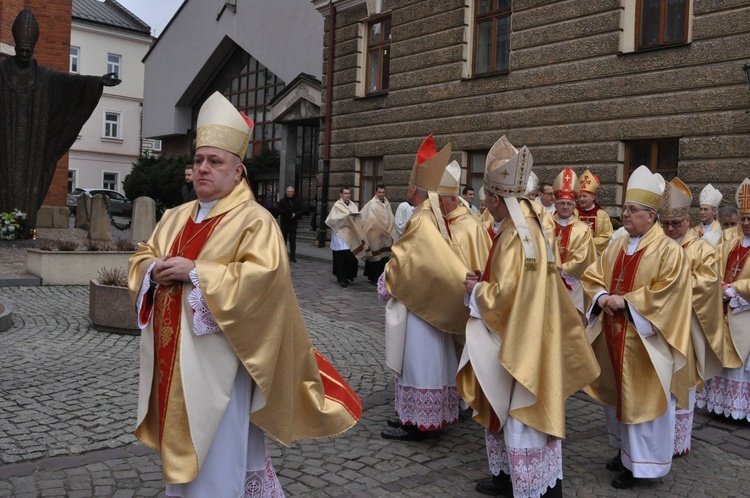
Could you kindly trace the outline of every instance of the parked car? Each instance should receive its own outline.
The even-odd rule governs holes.
[[[133,207],[132,202],[122,194],[116,191],[108,189],[104,189],[76,188],[72,193],[67,195],[67,204],[72,213],[75,213],[78,197],[82,195],[86,195],[92,197],[97,194],[101,194],[109,198],[110,215],[114,216],[123,216],[127,217],[132,216],[132,211]]]

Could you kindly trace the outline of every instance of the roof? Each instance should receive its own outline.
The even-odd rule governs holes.
[[[73,0],[72,5],[72,19],[83,22],[149,36],[151,35],[151,27],[121,5],[115,0]]]

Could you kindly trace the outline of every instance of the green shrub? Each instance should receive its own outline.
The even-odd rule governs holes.
[[[181,194],[184,183],[184,172],[185,166],[192,163],[192,157],[187,156],[173,157],[164,157],[142,156],[133,166],[131,173],[124,178],[123,186],[126,196],[132,200],[142,196],[150,197],[156,202],[157,210],[157,218],[166,209],[182,204]]]

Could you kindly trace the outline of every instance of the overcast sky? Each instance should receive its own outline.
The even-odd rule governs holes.
[[[117,0],[120,4],[133,13],[152,28],[152,35],[157,37],[161,35],[163,30],[166,26],[174,14],[184,1],[182,0]]]

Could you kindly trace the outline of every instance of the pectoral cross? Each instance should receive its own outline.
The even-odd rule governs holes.
[[[616,293],[620,291],[620,287],[623,282],[625,281],[624,270],[623,270],[615,281],[616,282],[615,291]]]
[[[735,263],[731,269],[731,275],[732,281],[735,281],[737,277],[740,273],[742,271],[742,267],[740,266],[739,261],[739,260],[735,262]]]

